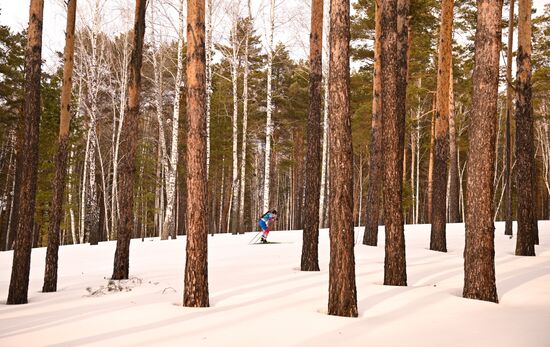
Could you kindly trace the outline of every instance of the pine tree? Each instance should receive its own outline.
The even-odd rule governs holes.
[[[517,210],[518,216],[517,242],[515,254],[523,256],[535,256],[536,229],[534,224],[536,204],[535,176],[534,147],[534,129],[531,98],[532,94],[531,73],[531,55],[532,51],[531,44],[531,12],[532,4],[531,0],[519,0],[518,42],[516,88],[516,156],[517,160],[516,179],[518,202]]]
[[[369,182],[367,194],[366,213],[366,220],[363,241],[364,245],[376,246],[378,238],[378,224],[381,202],[383,163],[383,148],[381,100],[381,87],[382,83],[380,53],[381,55],[381,10],[380,1],[378,1],[375,11],[375,30],[374,67],[372,113],[369,173]]]
[[[477,27],[475,41],[475,65],[472,80],[473,86],[471,122],[476,125],[469,128],[469,135],[466,222],[466,234],[464,254],[464,282],[463,297],[488,301],[498,302],[498,298],[495,281],[494,252],[493,191],[493,177],[494,173],[496,128],[500,41],[500,28],[502,9],[502,0],[478,0]]]
[[[349,317],[358,317],[355,279],[354,239],[353,216],[353,151],[351,135],[351,122],[349,110],[350,77],[349,54],[350,29],[349,0],[331,0],[330,27],[330,80],[329,85],[330,105],[330,173],[330,249],[328,314]]]
[[[396,285],[403,286],[407,285],[404,231],[404,224],[402,210],[402,189],[403,157],[405,114],[405,104],[407,48],[407,20],[409,5],[408,0],[387,0],[382,2],[381,40],[382,44],[381,53],[381,75],[385,77],[381,90],[383,122],[384,154],[384,202],[386,242],[385,247],[384,285]]]
[[[44,281],[43,292],[55,292],[57,287],[58,252],[60,240],[60,226],[62,214],[66,172],[67,174],[67,164],[69,133],[71,114],[70,104],[72,92],[72,79],[74,60],[74,40],[77,0],[68,0],[67,7],[66,42],[65,44],[64,57],[63,87],[61,99],[61,110],[59,130],[58,147],[56,158],[56,170],[51,207],[49,228],[48,235],[48,243]]]
[[[187,0],[187,40],[188,44],[187,55],[187,114],[188,120],[187,163],[187,232],[185,277],[183,305],[189,307],[209,307],[208,287],[207,240],[208,235],[207,212],[206,142],[206,69],[205,46],[205,0]]]
[[[321,177],[321,160],[320,155],[321,147],[321,92],[322,70],[322,46],[323,24],[323,0],[315,0],[312,2],[311,13],[310,56],[309,68],[310,72],[309,83],[309,106],[307,132],[307,147],[306,158],[307,166],[305,174],[306,179],[305,202],[305,209],[303,239],[301,266],[301,271],[319,271],[318,256],[319,216],[319,204]]]
[[[452,38],[453,4],[454,0],[443,0],[442,5],[438,65],[437,89],[435,119],[434,167],[433,172],[432,203],[431,235],[430,244],[430,250],[434,250],[442,252],[446,252],[446,209],[447,201],[446,197],[447,179],[447,169],[449,153],[449,124],[450,102],[452,59]]]
[[[17,226],[10,284],[7,304],[23,304],[27,303],[28,290],[34,220],[37,179],[39,128],[41,111],[40,106],[41,55],[42,49],[42,28],[44,4],[44,0],[31,0],[29,15],[28,39],[25,56],[25,100],[23,112],[24,122],[24,134],[20,149],[26,155],[19,155],[17,165],[21,175],[15,179],[20,179],[20,190],[15,193],[20,194],[17,208],[19,212],[19,218],[14,221]]]

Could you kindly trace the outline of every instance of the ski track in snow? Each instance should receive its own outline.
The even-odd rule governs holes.
[[[359,318],[327,316],[329,245],[327,229],[321,230],[319,248],[321,272],[300,272],[302,231],[275,231],[269,234],[270,241],[282,243],[253,246],[248,244],[254,233],[239,235],[218,234],[208,237],[210,308],[182,308],[185,253],[185,236],[169,241],[133,239],[131,244],[130,267],[131,281],[118,285],[118,290],[108,291],[116,242],[102,242],[98,246],[80,245],[60,247],[58,293],[41,293],[46,248],[33,249],[28,305],[6,306],[13,251],[0,253],[0,346],[323,346],[550,346],[550,221],[540,221],[540,246],[536,247],[537,257],[515,257],[515,240],[503,235],[504,224],[498,221],[495,234],[497,287],[500,303],[496,304],[462,298],[463,270],[464,224],[447,224],[448,254],[428,251],[430,225],[406,225],[408,287],[383,286],[384,234],[381,226],[378,248],[361,245],[363,228],[356,228],[355,262]]]

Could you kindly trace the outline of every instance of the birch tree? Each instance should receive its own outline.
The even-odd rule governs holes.
[[[267,89],[266,112],[265,154],[264,167],[263,198],[263,211],[267,211],[269,208],[271,161],[271,139],[273,132],[272,113],[273,109],[272,100],[272,76],[273,54],[273,38],[275,23],[275,0],[270,0],[270,14],[268,35],[267,60]]]
[[[511,131],[511,117],[513,110],[513,98],[512,75],[513,50],[514,14],[515,0],[509,0],[509,7],[508,32],[508,39],[506,59],[506,139],[505,162],[505,235],[512,235],[512,169],[512,157],[511,148],[512,144]]]
[[[141,80],[141,73],[143,42],[145,27],[146,0],[136,0],[134,24],[133,46],[132,50],[128,83],[128,93],[127,108],[128,112],[123,122],[121,137],[121,148],[124,156],[120,164],[120,215],[117,228],[118,234],[112,280],[127,279],[129,274],[129,252],[130,240],[133,229],[133,204],[134,198],[133,194],[135,177],[135,160],[137,136],[137,126],[139,111],[139,95]]]
[[[250,37],[253,26],[253,21],[251,7],[251,0],[247,0],[248,16],[245,22],[244,54],[243,91],[242,99],[243,105],[242,136],[241,159],[240,169],[239,218],[239,222],[240,230],[243,231],[244,221],[245,198],[246,182],[246,169],[248,126],[248,117],[249,89],[248,85],[249,79],[249,49]]]
[[[163,228],[164,232],[163,236],[172,235],[172,238],[176,238],[175,224],[174,220],[176,197],[176,183],[178,159],[178,143],[179,123],[180,103],[181,91],[183,87],[183,6],[183,0],[179,0],[178,13],[178,29],[177,52],[177,64],[174,101],[173,108],[170,156],[168,162],[166,176],[166,209]]]

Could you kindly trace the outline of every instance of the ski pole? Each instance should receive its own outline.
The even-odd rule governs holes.
[[[258,237],[263,231],[259,231],[249,242],[248,244],[250,245],[253,241],[255,241]]]

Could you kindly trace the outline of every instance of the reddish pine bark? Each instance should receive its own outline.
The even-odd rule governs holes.
[[[188,127],[187,150],[187,237],[185,275],[183,305],[190,307],[209,307],[207,249],[207,187],[206,162],[206,69],[205,46],[205,5],[204,0],[188,0],[187,7],[187,38],[188,42],[187,51],[187,107]]]
[[[405,114],[405,106],[407,47],[407,18],[409,7],[409,0],[387,0],[382,2],[381,40],[382,44],[381,55],[381,73],[384,78],[381,91],[382,101],[384,151],[384,203],[386,244],[385,245],[384,285],[407,286],[404,231],[404,224],[402,210],[402,181]]]
[[[20,168],[20,184],[19,199],[17,209],[21,217],[13,221],[17,223],[11,277],[7,304],[24,304],[28,302],[28,290],[33,234],[35,206],[37,178],[39,127],[41,113],[40,104],[41,59],[42,45],[42,31],[44,0],[30,0],[29,23],[27,34],[28,40],[25,53],[25,100],[23,113],[24,121],[24,135],[21,143],[18,167]]]
[[[502,7],[502,0],[478,0],[478,8],[477,27],[475,39],[475,63],[473,75],[473,89],[471,123],[476,125],[469,128],[469,137],[466,208],[466,235],[464,255],[464,282],[463,297],[494,302],[498,302],[498,298],[495,280],[494,251],[494,227],[493,216],[494,211],[492,199],[494,190],[493,183],[494,173],[498,87],[500,40],[500,26]]]
[[[370,152],[369,177],[366,206],[366,214],[365,229],[363,239],[363,244],[371,246],[377,246],[378,234],[378,225],[381,202],[382,182],[383,165],[382,161],[383,151],[381,98],[380,100],[381,82],[380,60],[381,44],[380,40],[381,32],[381,14],[380,1],[377,0],[375,14],[375,37],[374,60],[373,97],[372,111]]]
[[[48,244],[46,258],[43,292],[55,292],[57,287],[58,252],[60,240],[60,228],[62,213],[64,191],[67,165],[68,143],[69,131],[71,115],[70,112],[70,102],[71,98],[74,49],[74,39],[76,12],[77,0],[69,0],[67,4],[66,40],[64,52],[64,63],[63,82],[61,98],[60,127],[58,141],[58,150],[56,156],[56,169],[50,213],[50,220],[48,234]]]
[[[358,316],[355,278],[353,211],[353,153],[351,131],[351,120],[349,111],[350,75],[349,56],[350,24],[349,9],[350,5],[348,0],[331,0],[330,29],[330,48],[331,46],[329,80],[330,172],[330,247],[329,286],[328,315],[354,317]]]
[[[453,0],[442,0],[442,6],[439,47],[438,64],[437,89],[435,119],[435,130],[433,180],[432,193],[432,210],[431,227],[430,250],[446,252],[446,217],[447,201],[446,197],[447,191],[447,168],[449,156],[449,134],[450,90],[452,62],[452,33],[453,11]]]
[[[322,48],[323,26],[323,0],[313,0],[311,11],[310,60],[309,99],[309,107],[307,133],[307,145],[306,160],[307,166],[305,174],[306,183],[305,192],[305,209],[301,266],[301,271],[319,271],[318,256],[319,221],[319,207],[321,176],[321,93],[322,71]]]

